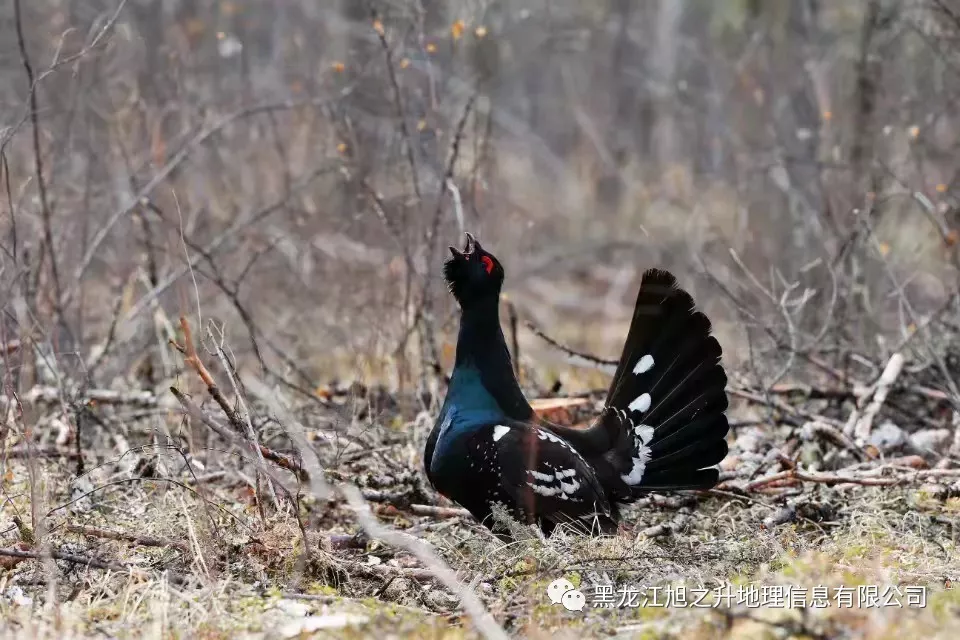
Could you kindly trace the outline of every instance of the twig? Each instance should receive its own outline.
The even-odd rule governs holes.
[[[418,171],[412,137],[410,133],[402,98],[402,93],[397,76],[392,51],[386,38],[385,31],[376,11],[371,9],[371,17],[374,22],[374,29],[384,52],[388,76],[393,93],[395,107],[399,121],[399,125],[406,149],[407,159],[410,166],[412,185],[418,201],[423,199],[420,188]]]
[[[151,537],[112,531],[95,527],[76,525],[67,525],[66,530],[73,533],[90,537],[129,542],[142,546],[155,547],[171,547],[176,548],[186,553],[190,553],[190,548],[188,544],[182,541],[161,539]]]
[[[218,119],[207,126],[203,127],[191,138],[170,159],[137,193],[112,214],[94,236],[74,274],[74,279],[79,281],[97,255],[101,245],[117,222],[141,204],[141,200],[147,197],[198,147],[227,127],[236,120],[268,112],[293,110],[305,106],[322,106],[331,104],[351,93],[353,88],[347,88],[332,98],[317,98],[264,103],[241,108]],[[286,202],[290,194],[285,194],[280,202]],[[272,210],[276,208],[272,204],[268,209]]]
[[[14,21],[21,61],[29,83],[29,116],[32,128],[34,167],[41,210],[41,219],[46,251],[41,253],[38,263],[38,278],[43,265],[44,255],[49,254],[52,281],[54,289],[53,307],[58,317],[62,317],[62,292],[52,228],[52,215],[47,192],[42,156],[40,146],[40,133],[39,112],[34,71],[26,47],[22,23],[21,0],[14,0]]]
[[[184,342],[182,346],[174,342],[173,346],[185,356],[184,363],[194,370],[206,386],[208,391],[224,412],[232,426],[239,432],[243,432],[244,426],[231,405],[223,395],[212,376],[199,357],[197,353],[190,326],[185,316],[181,315],[180,320],[180,325],[184,335]]]
[[[456,595],[460,597],[462,607],[471,617],[479,633],[487,639],[507,640],[508,636],[485,608],[482,602],[472,590],[461,583],[451,568],[431,549],[423,541],[382,525],[373,515],[357,488],[349,485],[340,485],[340,490],[357,517],[361,525],[371,536],[379,539],[390,545],[409,551],[425,566],[427,570]]]
[[[861,416],[856,420],[853,432],[857,442],[861,444],[865,443],[869,438],[873,422],[886,399],[892,385],[894,385],[903,368],[905,360],[900,352],[892,354],[876,384],[876,390],[871,400]]]
[[[793,469],[772,474],[756,479],[743,487],[744,491],[755,491],[775,485],[779,486],[784,483],[790,484],[796,481],[830,485],[841,484],[853,484],[867,486],[890,486],[914,483],[935,478],[949,478],[960,477],[960,469],[914,469],[885,465],[856,474],[846,473],[822,473]],[[888,470],[896,473],[883,475]]]
[[[410,511],[415,514],[440,518],[467,517],[471,515],[469,511],[462,508],[415,504],[410,504]]]
[[[749,483],[744,487],[744,491],[754,491],[774,485],[780,485],[782,481],[802,481],[820,484],[832,485],[837,484],[857,484],[867,486],[890,486],[900,484],[901,478],[864,477],[806,472],[799,469],[791,469],[759,478]]]
[[[281,592],[280,597],[285,599],[311,601],[330,604],[347,603],[356,604],[367,608],[371,607],[368,599],[364,599],[352,598],[335,594],[310,594],[294,592]],[[430,617],[437,616],[437,613],[427,610],[405,605],[400,605],[394,602],[390,602],[389,605],[390,610],[399,610],[422,616]]]
[[[250,447],[257,447],[264,458],[291,472],[300,480],[309,480],[309,474],[297,461],[266,446],[258,443],[253,443],[235,434],[219,423],[211,416],[203,411],[176,387],[170,387],[170,390],[187,412],[189,414],[229,441],[240,440]]]
[[[530,322],[524,322],[525,326],[538,337],[557,349],[566,354],[568,363],[577,366],[583,366],[597,369],[611,375],[615,374],[618,363],[616,360],[602,359],[595,356],[574,350],[560,343],[543,332]]]
[[[758,393],[744,388],[730,387],[727,390],[730,395],[743,398],[754,403],[774,408],[782,412],[793,419],[801,418],[807,420],[814,420],[840,427],[844,426],[840,421],[824,416],[811,413],[793,406],[785,402],[782,398],[776,397],[765,398]]]
[[[74,401],[81,404],[130,405],[149,407],[157,406],[157,398],[150,391],[120,391],[108,389],[86,389],[81,392],[74,389],[66,389],[69,395],[78,394]],[[37,385],[33,387],[19,399],[26,404],[60,404],[62,397],[62,390],[54,386]],[[4,395],[0,395],[0,406],[4,406],[10,403],[11,399]]]
[[[52,448],[15,447],[3,453],[3,457],[13,459],[26,458],[30,456],[35,456],[43,458],[53,458],[60,457],[70,459],[75,459],[78,455],[76,451],[62,448]]]
[[[80,555],[65,553],[54,550],[39,552],[7,548],[0,548],[0,556],[29,559],[36,559],[41,560],[48,557],[91,568],[122,573],[128,573],[135,577],[142,579],[148,579],[150,574],[139,568]],[[184,584],[188,581],[186,577],[177,573],[167,571],[166,574],[171,581],[178,584]]]
[[[267,218],[274,213],[283,209],[294,193],[302,190],[309,186],[316,177],[334,171],[334,165],[330,164],[316,169],[300,180],[290,191],[274,201],[256,210],[237,217],[234,223],[214,238],[203,248],[202,257],[207,259],[222,247],[237,233]],[[139,299],[127,312],[121,320],[121,327],[137,317],[174,283],[189,272],[190,268],[200,260],[194,256],[189,264],[173,270]],[[126,213],[147,202],[143,200],[148,192],[158,185],[148,185],[139,192],[135,202],[119,212],[121,216]],[[111,219],[107,224],[115,224],[116,220]],[[105,239],[106,233],[103,238],[97,237],[100,243]],[[78,282],[82,276],[81,272],[76,278]],[[88,253],[91,262],[94,256]],[[166,170],[170,163],[160,172]]]
[[[260,444],[253,426],[249,410],[244,401],[236,379],[232,370],[232,366],[225,352],[221,343],[216,341],[208,327],[208,335],[215,344],[215,350],[230,381],[241,410],[244,420],[241,421],[246,430],[246,434],[249,440],[257,445],[254,449],[262,467],[266,466],[263,454],[259,447]],[[275,507],[279,508],[280,503],[271,479],[266,475],[270,496]],[[263,475],[258,468],[257,475]]]

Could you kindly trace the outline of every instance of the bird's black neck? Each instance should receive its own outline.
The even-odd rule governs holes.
[[[533,410],[523,395],[513,369],[511,357],[500,325],[498,297],[491,296],[475,301],[462,311],[457,347],[455,368],[474,367],[479,371],[482,384],[507,416],[519,420],[529,419],[533,414]],[[450,392],[454,391],[455,380],[451,380]]]

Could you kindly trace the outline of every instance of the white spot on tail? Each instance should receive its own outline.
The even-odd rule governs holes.
[[[510,431],[510,427],[501,425],[494,426],[493,435],[493,441],[495,442],[502,438],[506,433]]]
[[[641,374],[646,372],[650,370],[654,365],[654,359],[651,354],[646,354],[639,359],[633,370],[633,374]]]
[[[630,485],[636,485],[640,483],[643,477],[646,462],[649,461],[650,453],[649,449],[641,446],[639,449],[639,456],[633,458],[633,465],[628,475],[621,474],[622,480]]]
[[[643,393],[635,399],[627,407],[632,411],[646,412],[650,408],[651,402],[651,396],[647,393]]]
[[[645,445],[652,439],[654,432],[654,428],[648,425],[642,424],[634,428],[635,434],[642,444]]]

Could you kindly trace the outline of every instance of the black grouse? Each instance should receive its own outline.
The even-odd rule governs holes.
[[[444,278],[462,310],[455,363],[445,401],[425,447],[425,473],[436,490],[465,507],[482,523],[506,539],[508,535],[494,526],[491,507],[499,502],[518,522],[537,525],[548,536],[560,522],[591,533],[611,533],[617,529],[619,505],[632,502],[646,492],[712,488],[719,478],[715,467],[727,454],[726,376],[720,363],[721,347],[711,333],[711,323],[668,271],[650,269],[643,276],[627,338],[602,411],[587,429],[555,425],[537,416],[519,388],[497,314],[505,269],[468,233],[464,251],[450,246],[452,256],[444,265]]]

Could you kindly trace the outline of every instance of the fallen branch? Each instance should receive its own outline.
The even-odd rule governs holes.
[[[73,533],[90,537],[120,541],[130,542],[140,546],[155,547],[173,547],[185,553],[190,553],[190,547],[186,542],[174,540],[169,540],[119,532],[87,526],[77,525],[67,525],[66,530]]]
[[[55,559],[90,568],[129,574],[140,579],[150,579],[149,573],[139,568],[89,557],[52,550],[48,552],[38,552],[7,548],[0,548],[0,556],[15,558],[42,560],[49,557]],[[187,583],[187,578],[177,573],[167,571],[166,573],[171,582],[178,584],[183,584]]]
[[[798,469],[792,469],[768,475],[757,479],[744,486],[743,490],[748,492],[761,490],[773,486],[783,486],[783,484],[795,484],[800,481],[827,485],[850,484],[869,486],[891,486],[915,483],[933,478],[950,477],[960,477],[960,469],[912,469],[885,465],[856,474],[844,473],[829,473],[811,472]]]
[[[369,599],[365,599],[353,598],[336,594],[310,594],[294,592],[281,592],[280,597],[284,599],[310,601],[328,604],[337,604],[348,603],[361,606],[367,608],[372,608]],[[390,602],[388,606],[390,610],[400,610],[408,612],[412,614],[429,617],[438,616],[436,612],[405,605],[398,604],[395,602]]]
[[[730,395],[742,398],[752,403],[776,409],[793,418],[801,418],[805,420],[815,420],[825,424],[829,424],[838,427],[844,426],[840,421],[799,409],[799,408],[792,406],[779,397],[766,397],[759,392],[744,388],[731,387],[726,390]]]
[[[431,516],[440,518],[461,517],[466,517],[471,515],[468,510],[456,507],[447,507],[434,505],[414,504],[409,502],[409,491],[397,491],[391,492],[373,489],[363,489],[361,493],[363,498],[369,502],[380,503],[401,510],[407,510],[417,515]]]
[[[860,417],[856,419],[853,429],[853,433],[857,442],[861,444],[865,443],[869,438],[873,422],[880,410],[891,388],[895,383],[903,368],[905,360],[902,354],[894,353],[887,363],[876,384],[876,389],[870,402]]]
[[[410,504],[410,511],[417,515],[430,516],[438,518],[469,517],[471,516],[470,512],[466,509],[454,507],[447,507],[417,504]]]
[[[14,447],[0,455],[8,459],[24,459],[29,457],[48,458],[55,458],[60,457],[70,459],[75,459],[81,456],[76,450],[68,450],[64,448],[48,447],[36,448],[19,446]]]
[[[815,473],[807,472],[797,469],[792,469],[776,473],[760,478],[749,483],[743,489],[749,492],[775,485],[781,485],[783,480],[794,484],[794,481],[802,481],[828,485],[843,484],[857,484],[867,486],[889,486],[898,484],[902,481],[898,478],[866,477],[860,477],[845,475]]]
[[[68,389],[65,393],[69,396],[77,395],[75,401],[82,404],[134,405],[144,407],[152,407],[157,405],[157,398],[149,391],[119,391],[108,389],[86,389],[81,392],[77,389]],[[60,404],[64,391],[58,387],[37,385],[33,387],[19,398],[25,404]],[[0,395],[0,407],[7,406],[13,401],[5,395]]]
[[[425,582],[442,582],[434,572],[428,569],[412,567],[399,567],[383,564],[370,564],[339,560],[339,564],[350,574],[357,575],[363,577],[380,579],[385,578],[405,578]]]

